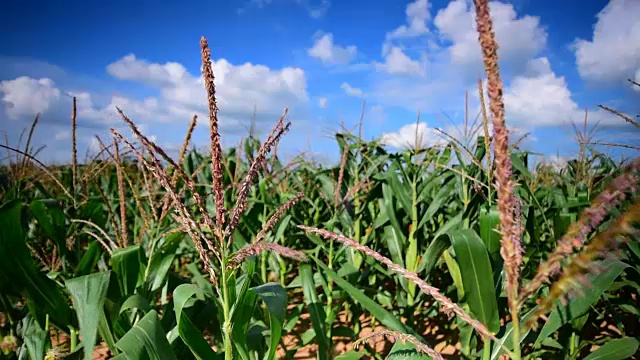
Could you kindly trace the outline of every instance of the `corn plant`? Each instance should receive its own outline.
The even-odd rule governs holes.
[[[506,131],[495,48],[487,4],[476,0],[478,29],[487,71],[488,109],[485,105],[482,78],[478,84],[481,108],[474,122],[465,103],[464,140],[444,133],[442,146],[388,151],[378,140],[368,141],[345,130],[335,134],[340,161],[335,167],[319,167],[302,154],[283,164],[276,147],[289,126],[283,115],[262,145],[252,129],[246,139],[223,151],[220,145],[214,82],[206,40],[201,43],[203,76],[209,101],[210,150],[189,149],[198,117],[191,118],[183,144],[175,160],[141,133],[123,111],[119,112],[134,138],[113,130],[110,137],[96,137],[101,149],[81,162],[76,143],[76,108],[71,104],[71,165],[47,166],[39,161],[31,141],[39,116],[16,144],[5,143],[7,165],[0,165],[0,358],[91,358],[102,354],[119,359],[300,358],[338,359],[373,358],[441,358],[449,354],[463,358],[505,358],[624,359],[637,352],[637,295],[640,254],[637,244],[638,193],[640,160],[615,161],[596,147],[595,131],[584,124],[574,127],[580,151],[563,169],[534,163],[536,155],[519,149]],[[607,107],[627,122],[629,117]]]
[[[482,358],[494,357],[503,352],[513,359],[522,359],[523,353],[522,342],[530,330],[538,327],[538,320],[554,308],[557,300],[561,299],[565,302],[552,313],[538,337],[543,339],[559,328],[561,312],[572,316],[581,315],[577,308],[589,303],[591,294],[581,298],[576,296],[582,282],[600,287],[613,280],[628,265],[616,260],[612,252],[638,233],[633,224],[639,221],[640,211],[637,199],[625,208],[615,221],[586,244],[586,235],[597,227],[611,210],[620,205],[628,194],[635,194],[639,182],[638,173],[639,159],[632,163],[582,213],[581,217],[569,227],[547,259],[528,283],[522,285],[520,273],[523,262],[522,235],[524,231],[521,200],[514,188],[515,183],[512,178],[512,165],[502,97],[502,84],[498,68],[496,46],[488,2],[484,0],[475,0],[476,23],[487,75],[490,111],[493,119],[493,133],[497,203],[499,216],[500,250],[504,268],[504,288],[507,300],[506,306],[510,320],[501,339],[495,337],[500,327],[491,274],[491,266],[485,246],[479,236],[472,230],[462,228],[449,235],[459,264],[470,260],[474,267],[467,273],[475,277],[463,276],[462,283],[469,305],[478,304],[471,312],[474,316],[425,281],[412,269],[408,269],[355,240],[334,232],[306,226],[300,226],[304,231],[327,238],[359,251],[385,265],[408,281],[413,281],[419,289],[439,303],[443,312],[456,315],[475,330],[484,342]],[[412,335],[393,329],[384,329],[373,335],[390,335],[413,344],[415,350],[435,358],[442,358],[438,352]],[[546,294],[539,295],[536,306],[526,314],[521,312],[523,306],[551,277],[559,275]],[[639,344],[633,338],[626,338],[625,345],[633,347],[624,349],[625,353],[632,354]],[[601,348],[602,353],[624,345],[619,342],[612,346]],[[563,269],[562,260],[578,251]],[[575,302],[567,303],[569,298]]]

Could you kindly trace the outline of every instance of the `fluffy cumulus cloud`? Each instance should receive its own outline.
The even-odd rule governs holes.
[[[259,112],[279,113],[287,106],[292,107],[308,101],[306,78],[303,69],[288,67],[278,70],[273,70],[265,66],[248,63],[233,65],[225,59],[220,59],[211,63],[216,79],[217,101],[222,113],[229,115],[233,114],[240,115],[251,113],[255,105]],[[207,105],[202,76],[192,76],[181,64],[169,62],[164,64],[150,63],[133,55],[129,55],[108,66],[109,73],[116,78],[140,82],[158,87],[169,112],[176,116],[183,116],[204,111]]]
[[[376,63],[376,67],[379,71],[383,71],[389,74],[400,75],[424,75],[424,66],[419,61],[413,60],[402,51],[401,47],[393,46],[386,55],[384,63]]]
[[[68,148],[70,115],[73,96],[77,99],[78,143],[81,155],[86,150],[93,154],[97,148],[94,135],[99,134],[103,140],[110,138],[108,128],[116,128],[125,136],[130,135],[116,109],[121,109],[138,124],[147,124],[146,135],[166,147],[180,140],[187,122],[197,113],[200,119],[199,124],[206,124],[207,102],[203,81],[200,75],[196,76],[179,63],[152,63],[130,54],[106,67],[110,75],[117,79],[144,84],[150,88],[151,96],[134,98],[125,93],[106,94],[69,87],[46,77],[41,78],[24,76],[0,81],[0,133],[6,133],[10,139],[17,139],[21,130],[29,125],[37,112],[41,115],[34,143],[48,144],[47,151],[38,155],[42,161],[68,161],[70,154]],[[263,131],[277,120],[285,108],[289,108],[289,117],[295,124],[293,131],[300,131],[309,125],[305,120],[309,98],[305,74],[302,69],[290,67],[271,69],[266,66],[248,63],[236,65],[224,59],[220,59],[211,63],[216,77],[216,87],[221,131],[225,134],[223,145],[235,144],[239,135],[244,134],[255,109],[258,131]],[[208,139],[200,138],[200,143]]]
[[[405,7],[405,24],[390,30],[382,41],[382,59],[370,62],[376,73],[369,84],[364,84],[362,90],[370,95],[369,97],[384,106],[400,106],[413,111],[442,112],[456,111],[460,109],[465,89],[474,89],[478,76],[482,74],[482,61],[475,28],[475,11],[470,0],[451,0],[438,10],[433,10],[429,1],[415,0]],[[496,35],[500,44],[499,51],[504,78],[507,85],[516,76],[528,75],[526,79],[519,80],[514,86],[514,98],[518,99],[518,94],[536,91],[527,87],[537,85],[527,73],[530,60],[537,58],[547,45],[547,33],[538,17],[518,14],[512,4],[498,1],[490,2]],[[549,76],[538,80],[552,81],[559,89],[569,90],[563,78]],[[573,106],[570,94],[557,101],[567,101],[566,108]],[[514,104],[521,109],[525,104]]]
[[[327,108],[328,104],[328,101],[326,97],[319,97],[318,100],[318,106],[321,108]]]
[[[575,48],[576,62],[581,76],[586,79],[597,81],[618,81],[633,77],[634,73],[640,71],[640,17],[640,1],[634,0],[611,0],[598,15],[591,40],[579,39],[575,41]]]
[[[513,79],[505,92],[504,98],[507,116],[512,120],[520,123],[529,124],[561,125],[577,121],[580,114],[578,106],[572,99],[564,77],[556,75],[552,70],[547,58],[542,57],[530,61],[526,73]]]
[[[20,77],[15,79],[3,81],[0,87],[4,109],[4,113],[8,119],[17,122],[28,122],[37,114],[41,114],[41,122],[56,124],[68,124],[70,119],[72,98],[76,96],[77,104],[77,115],[79,126],[90,127],[103,127],[121,123],[116,108],[121,108],[132,118],[142,120],[177,121],[167,109],[157,99],[152,97],[141,100],[136,100],[120,95],[115,95],[105,104],[96,104],[91,93],[61,90],[51,79],[45,78],[38,79],[27,77]]]
[[[309,56],[319,59],[324,63],[333,65],[340,64],[346,64],[352,61],[357,56],[357,47],[352,45],[344,47],[333,43],[333,34],[325,34],[315,40],[313,47],[309,48],[307,52]]]
[[[82,91],[60,89],[51,79],[23,77],[2,81],[0,85],[0,93],[5,116],[10,119],[27,121],[37,113],[42,113],[44,121],[59,122],[63,119],[68,122],[72,96],[77,98],[78,117],[84,125],[111,124],[120,121],[115,107],[123,109],[135,121],[151,121],[173,123],[186,122],[195,114],[204,115],[207,111],[207,100],[201,76],[194,76],[181,64],[170,62],[162,64],[150,63],[133,55],[129,55],[107,66],[107,71],[115,78],[146,84],[156,89],[160,95],[138,99],[116,94],[106,101],[96,101],[94,94]],[[221,126],[233,126],[250,117],[255,107],[258,113],[279,116],[285,107],[298,108],[309,100],[305,75],[303,69],[287,67],[277,70],[249,63],[234,65],[223,59],[212,62],[213,71],[216,75],[217,98],[221,117]]]
[[[447,142],[440,131],[430,127],[425,122],[421,122],[417,123],[414,123],[403,126],[396,132],[389,132],[381,134],[380,141],[384,144],[399,149],[416,148],[414,147],[425,148],[437,146],[443,146],[447,144]]]
[[[31,121],[36,114],[40,114],[40,121],[45,123],[60,124],[68,124],[70,120],[72,102],[72,98],[76,96],[77,104],[77,116],[83,126],[93,127],[114,124],[117,120],[116,106],[130,109],[132,115],[144,117],[152,115],[153,108],[157,106],[157,100],[134,101],[120,96],[113,96],[108,104],[101,106],[95,104],[91,94],[84,92],[67,91],[59,88],[55,82],[48,78],[34,78],[23,76],[13,79],[0,82],[0,92],[5,117],[16,124]],[[0,113],[0,118],[4,117]]]
[[[416,0],[408,4],[405,11],[406,17],[406,23],[400,26],[391,32],[387,33],[387,40],[407,38],[418,36],[428,33],[429,29],[427,26],[427,22],[430,18],[429,8],[430,8],[429,0]]]
[[[60,100],[62,94],[60,90],[55,87],[55,83],[50,79],[46,78],[35,79],[29,77],[24,76],[11,80],[7,80],[0,82],[0,90],[5,113],[10,120],[17,120],[26,117],[31,117],[38,113],[43,113],[49,110],[53,104]]]
[[[493,1],[490,5],[496,38],[500,46],[498,51],[502,62],[520,62],[525,61],[536,55],[545,47],[547,40],[546,30],[541,26],[539,18],[534,16],[518,16],[512,4]],[[479,65],[481,61],[481,53],[478,42],[474,19],[476,13],[470,1],[463,0],[454,0],[449,3],[446,8],[440,10],[433,21],[443,39],[452,43],[448,48],[452,62],[459,64],[472,64]]]
[[[583,121],[585,114],[585,110],[579,106],[573,99],[565,78],[554,73],[547,58],[541,57],[529,61],[523,74],[515,77],[510,83],[505,92],[504,99],[508,119],[518,124],[518,126],[531,127],[538,125],[567,125]],[[591,121],[603,124],[620,124],[619,119],[609,113],[602,110],[589,111],[589,117]]]

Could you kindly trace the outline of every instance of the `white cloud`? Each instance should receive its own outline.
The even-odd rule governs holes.
[[[417,147],[424,148],[447,145],[447,141],[438,130],[431,128],[424,122],[414,123],[403,126],[396,132],[383,133],[380,140],[383,144],[399,149],[408,148],[415,148],[417,144]]]
[[[386,54],[384,63],[376,63],[376,69],[390,74],[399,75],[424,75],[425,73],[423,64],[415,60],[413,60],[403,52],[401,48],[395,46],[390,49],[390,51]]]
[[[307,53],[309,56],[320,59],[324,64],[346,64],[352,61],[357,56],[357,47],[352,45],[344,47],[334,44],[333,40],[333,36],[331,33],[325,34],[316,40],[312,48],[308,49]]]
[[[492,1],[490,5],[493,27],[499,47],[499,55],[502,62],[525,61],[535,56],[546,46],[547,38],[546,30],[541,27],[539,18],[534,16],[525,16],[519,17],[512,5],[500,2]],[[452,41],[452,45],[448,48],[453,62],[460,64],[481,64],[481,52],[478,42],[478,35],[475,29],[475,10],[470,2],[465,0],[455,0],[450,2],[446,8],[439,10],[433,22],[444,40]]]
[[[473,94],[477,78],[483,74],[483,66],[474,17],[475,13],[472,1],[466,0],[451,0],[431,16],[426,16],[426,26],[430,31],[411,38],[384,40],[382,54],[384,61],[372,63],[380,75],[373,78],[372,89],[364,88],[376,102],[386,106],[401,106],[413,111],[418,110],[425,112],[450,112],[460,108],[465,89],[470,89]],[[494,1],[490,3],[495,31],[498,39],[501,71],[506,84],[515,76],[521,74],[529,61],[537,56],[547,45],[547,34],[538,17],[517,14],[512,4]]]
[[[143,83],[156,89],[160,95],[137,99],[121,95],[114,95],[106,99],[85,91],[63,90],[48,78],[37,79],[25,77],[0,82],[0,96],[6,118],[30,121],[37,112],[42,112],[42,121],[68,124],[71,110],[71,97],[77,97],[78,125],[99,128],[123,123],[115,108],[120,107],[133,121],[176,123],[187,122],[195,113],[204,118],[208,115],[206,93],[201,75],[194,76],[181,64],[170,62],[164,64],[152,63],[129,55],[107,66],[108,72],[115,78]],[[249,63],[234,65],[223,59],[212,62],[216,85],[218,105],[220,109],[220,125],[223,131],[238,130],[250,118],[256,104],[260,120],[280,116],[285,107],[289,107],[292,117],[309,99],[306,88],[306,78],[303,69],[287,67],[277,70]]]
[[[387,40],[395,39],[408,38],[422,35],[428,33],[427,21],[430,19],[429,9],[430,5],[428,0],[416,0],[408,4],[405,11],[407,24],[400,26],[386,35]]]
[[[3,94],[2,99],[4,110],[9,119],[16,120],[26,117],[32,117],[39,113],[44,113],[50,109],[52,105],[61,98],[61,91],[55,87],[55,83],[50,79],[46,78],[35,79],[23,76],[12,80],[7,80],[0,82],[0,92]]]
[[[321,108],[327,108],[327,102],[328,102],[326,97],[322,97],[318,98],[318,106]]]
[[[251,114],[255,104],[259,112],[280,113],[286,107],[292,107],[308,101],[306,78],[303,69],[287,67],[276,71],[262,65],[256,65],[248,62],[241,65],[233,65],[224,58],[211,62],[216,84],[216,95],[221,114]],[[163,104],[172,115],[187,118],[196,113],[206,110],[206,94],[201,76],[194,76],[185,70],[184,66],[171,62],[163,64],[150,63],[129,55],[108,66],[109,72],[117,78],[136,81],[157,86],[161,92]],[[158,106],[154,101],[145,104],[152,108]]]
[[[603,10],[597,15],[598,19],[594,27],[592,40],[576,39],[575,44],[576,61],[580,75],[586,79],[601,81],[619,81],[631,77],[636,71],[640,71],[640,17],[640,1],[634,0],[611,0]]]
[[[91,94],[87,92],[66,91],[58,88],[54,82],[47,78],[36,79],[28,77],[19,77],[12,80],[8,80],[0,82],[0,91],[4,105],[4,113],[8,119],[24,122],[31,121],[36,113],[41,113],[40,122],[64,124],[70,124],[72,97],[76,97],[77,103],[77,119],[79,126],[101,127],[122,123],[115,107],[121,107],[132,119],[141,120],[172,121],[176,120],[172,113],[155,98],[148,98],[140,101],[117,95],[112,96],[110,102],[104,106],[95,103]],[[54,138],[60,139],[64,136],[58,133]]]
[[[352,87],[351,85],[346,82],[341,83],[341,87],[345,92],[346,94],[350,96],[361,97],[365,96],[364,92],[359,88]]]
[[[506,89],[504,98],[507,121],[518,126],[531,127],[538,125],[565,125],[583,121],[585,113],[572,98],[572,94],[564,77],[554,73],[547,58],[543,57],[529,61],[525,72],[521,75],[514,78]],[[602,110],[595,110],[588,113],[589,119],[605,124],[620,124],[620,121],[609,113]]]
[[[108,73],[117,78],[122,79],[139,81],[151,85],[157,85],[161,86],[178,84],[179,82],[189,80],[191,77],[184,66],[175,62],[168,62],[164,64],[153,64],[137,58],[134,54],[130,54],[107,66]]]
[[[568,88],[564,77],[556,75],[551,69],[548,59],[543,57],[531,61],[528,66],[528,74],[514,78],[505,92],[504,97],[507,118],[520,123],[534,124],[561,125],[575,121],[580,114],[578,106],[571,98],[571,92]]]

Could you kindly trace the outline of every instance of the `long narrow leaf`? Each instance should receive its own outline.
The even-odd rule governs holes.
[[[605,344],[584,358],[584,360],[619,360],[626,359],[636,354],[639,346],[639,342],[636,338],[626,337],[625,338],[617,339],[611,341]]]
[[[471,310],[482,323],[491,331],[496,333],[500,327],[497,305],[497,301],[495,297],[493,277],[490,260],[485,246],[483,242],[477,234],[472,229],[463,229],[449,233],[452,245],[455,251],[456,259],[460,267],[465,293],[465,297]]]
[[[26,243],[26,237],[22,227],[22,205],[17,202],[9,202],[0,209],[0,270],[11,282],[15,289],[31,301],[45,313],[50,315],[53,320],[64,326],[70,324],[71,312],[65,297],[54,281],[49,278],[37,269]]]
[[[115,345],[124,353],[120,357],[131,360],[138,359],[165,360],[177,360],[175,355],[166,337],[166,334],[158,318],[156,310],[151,310],[126,333]]]
[[[353,299],[357,301],[375,317],[383,325],[392,330],[413,335],[419,338],[422,338],[416,332],[409,328],[399,321],[398,317],[393,315],[376,302],[350,283],[328,268],[325,264],[314,258],[316,260],[316,264],[322,269],[324,273],[332,279],[335,283],[337,285],[348,293]]]
[[[302,282],[304,296],[311,318],[312,326],[316,334],[316,340],[318,344],[319,350],[318,349],[319,360],[328,360],[329,340],[326,336],[327,332],[325,327],[326,315],[318,299],[316,291],[315,283],[313,279],[313,272],[310,264],[302,264],[300,268],[300,274]]]
[[[185,344],[189,347],[196,358],[201,360],[208,359],[216,359],[218,356],[211,348],[203,336],[201,331],[195,326],[189,317],[184,311],[189,306],[188,302],[195,297],[195,299],[204,300],[204,296],[201,289],[192,284],[181,284],[174,291],[174,309],[176,317],[178,331],[179,335]]]
[[[96,334],[101,317],[109,283],[111,272],[107,271],[66,280],[65,284],[71,296],[74,308],[78,317],[79,329],[83,344],[85,360],[92,359],[96,338]]]
[[[539,334],[535,343],[537,345],[552,334],[563,325],[576,318],[582,315],[590,308],[593,303],[597,301],[604,292],[610,287],[613,282],[628,265],[619,261],[607,261],[600,266],[607,270],[594,276],[588,276],[588,280],[591,285],[590,287],[582,287],[582,294],[570,300],[566,306],[561,305],[550,313],[546,322]]]

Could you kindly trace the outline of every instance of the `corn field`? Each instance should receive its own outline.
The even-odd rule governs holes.
[[[132,137],[112,129],[110,136],[98,137],[102,150],[86,162],[78,162],[75,134],[72,139],[73,161],[69,166],[44,166],[29,142],[39,119],[35,119],[25,146],[3,145],[10,161],[0,171],[0,359],[336,359],[638,359],[640,267],[638,224],[640,220],[640,158],[617,161],[582,141],[579,155],[561,169],[534,161],[534,156],[509,142],[491,18],[485,1],[476,0],[477,29],[485,63],[488,97],[479,117],[478,135],[466,143],[451,137],[445,146],[390,151],[377,141],[367,141],[346,131],[335,134],[341,157],[336,167],[320,166],[301,155],[285,163],[276,148],[291,126],[285,112],[262,142],[252,134],[238,146],[222,149],[218,129],[214,77],[210,66],[202,66],[209,103],[209,119],[193,118],[178,157],[174,159],[141,132],[123,110],[118,110]],[[209,122],[212,142],[206,152],[191,149],[191,135],[197,122]],[[200,44],[203,65],[210,63],[210,49],[204,37]],[[74,134],[76,126],[75,101],[70,123]]]

